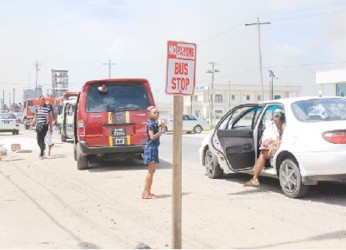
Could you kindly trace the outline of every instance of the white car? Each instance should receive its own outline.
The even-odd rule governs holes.
[[[182,131],[185,132],[189,133],[193,132],[196,133],[200,133],[204,130],[209,130],[209,123],[207,120],[201,119],[189,114],[185,114],[183,115],[182,124]],[[171,131],[173,131],[173,117],[172,117],[165,119],[167,120],[167,124],[164,128],[164,132]]]
[[[0,132],[12,132],[13,135],[15,135],[19,134],[19,121],[14,113],[0,113]]]
[[[214,130],[203,140],[199,151],[201,164],[206,167],[207,175],[211,178],[219,178],[224,174],[242,172],[253,174],[254,167],[258,157],[260,140],[265,124],[273,118],[274,110],[278,108],[284,109],[286,120],[286,126],[282,136],[282,143],[272,159],[268,160],[261,174],[267,176],[278,178],[283,192],[287,197],[296,198],[304,196],[307,192],[310,185],[316,185],[319,181],[336,180],[346,180],[346,98],[340,97],[300,97],[264,102],[257,104],[246,104],[237,106],[232,109],[219,121]]]

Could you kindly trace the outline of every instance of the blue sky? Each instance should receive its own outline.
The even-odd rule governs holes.
[[[215,83],[260,84],[259,71],[257,30],[256,26],[245,26],[245,23],[255,23],[258,16],[261,22],[272,22],[261,27],[264,85],[269,83],[268,69],[272,69],[278,77],[277,84],[287,85],[299,85],[303,87],[302,95],[316,95],[315,74],[319,70],[342,69],[346,68],[346,0],[177,0],[173,1],[157,0],[88,0],[84,1],[46,0],[0,0],[0,56],[0,91],[6,90],[6,103],[9,90],[16,88],[17,98],[21,98],[21,89],[35,86],[35,61],[42,63],[37,81],[47,90],[51,86],[51,69],[68,69],[70,86],[73,91],[79,90],[86,80],[108,78],[108,68],[105,64],[110,59],[117,64],[112,66],[112,77],[142,77],[150,80],[154,93],[159,94],[159,100],[171,100],[164,94],[166,67],[166,45],[168,40],[192,42],[197,44],[197,58],[196,85],[210,84],[211,76],[205,72],[212,67],[207,63],[215,61],[220,72],[215,75]]]

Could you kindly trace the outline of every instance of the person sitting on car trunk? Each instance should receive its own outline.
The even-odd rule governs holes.
[[[246,182],[243,186],[260,186],[258,178],[262,171],[264,167],[267,160],[273,157],[281,142],[282,134],[284,130],[285,126],[285,115],[283,109],[276,109],[274,113],[274,118],[272,122],[271,120],[270,126],[267,126],[263,133],[260,149],[260,155],[257,161],[254,172],[253,178]]]

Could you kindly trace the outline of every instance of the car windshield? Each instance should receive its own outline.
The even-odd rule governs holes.
[[[1,113],[0,115],[0,119],[16,119],[16,116],[14,114],[10,113]]]
[[[98,88],[101,86],[97,85],[91,86],[88,92],[86,106],[86,112],[115,112],[137,110],[144,110],[149,106],[149,100],[145,86],[141,84],[109,84],[107,87],[107,91],[100,92]]]
[[[346,99],[338,98],[326,98],[322,99],[316,99],[300,101],[296,102],[292,104],[292,109],[295,116],[299,121],[306,122],[332,121],[341,120],[346,120]]]

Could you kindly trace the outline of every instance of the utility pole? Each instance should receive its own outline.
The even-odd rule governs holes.
[[[102,63],[102,65],[108,65],[109,69],[108,79],[109,78],[111,78],[111,67],[112,65],[116,65],[116,63],[111,63],[111,61],[110,59],[108,63]]]
[[[40,62],[39,64],[37,60],[35,64],[34,63],[35,67],[35,72],[36,70],[35,79],[35,97],[39,97],[37,96],[38,84],[38,71],[40,71],[40,68],[39,67],[41,66]]]
[[[271,24],[271,22],[266,22],[260,23],[259,17],[257,17],[257,23],[253,23],[245,24],[245,26],[248,26],[257,25],[258,33],[258,43],[259,49],[258,47],[259,53],[259,59],[260,71],[261,89],[261,101],[264,101],[264,97],[263,80],[262,63],[261,45],[261,40],[260,25]]]
[[[218,64],[214,62],[210,62],[208,63],[212,65],[212,69],[207,71],[206,73],[211,73],[212,75],[211,88],[210,99],[210,120],[211,126],[213,125],[214,107],[213,108],[214,100],[214,73],[216,73],[221,72],[217,69],[215,69],[215,65]]]

